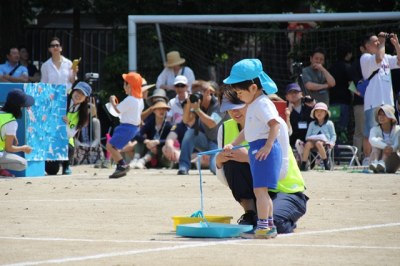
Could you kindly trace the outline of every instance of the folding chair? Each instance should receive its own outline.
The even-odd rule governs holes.
[[[333,161],[334,161],[339,165],[343,162],[348,162],[348,167],[355,166],[359,166],[361,165],[358,159],[357,153],[359,149],[355,146],[347,145],[336,145],[334,148],[334,152],[332,153]]]
[[[309,157],[310,169],[314,169],[313,168],[321,163],[322,163],[322,161],[321,157],[316,148],[312,148],[314,149],[311,149]],[[326,144],[325,146],[326,154],[328,160],[330,164],[330,170],[334,170],[333,150],[332,148],[328,148]]]

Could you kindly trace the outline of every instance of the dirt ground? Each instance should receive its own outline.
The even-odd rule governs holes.
[[[178,237],[173,230],[172,215],[188,215],[200,209],[199,173],[193,169],[188,176],[177,176],[175,170],[131,170],[127,176],[116,180],[107,179],[114,169],[95,169],[89,165],[72,167],[73,175],[30,178],[0,179],[0,265],[49,265],[62,263],[66,265],[400,265],[400,175],[379,175],[338,171],[321,172],[311,171],[304,173],[307,186],[306,194],[310,197],[307,214],[300,220],[294,234],[282,235],[270,240],[249,240],[237,238],[223,239],[199,239]],[[233,199],[228,188],[222,185],[208,170],[203,170],[204,209],[206,215],[233,215],[232,223],[236,223],[243,211]]]

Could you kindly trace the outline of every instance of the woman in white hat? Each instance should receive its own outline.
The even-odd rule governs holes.
[[[195,78],[194,74],[191,68],[187,66],[183,66],[186,60],[180,56],[180,53],[176,51],[172,51],[167,54],[167,60],[164,70],[160,74],[157,79],[156,86],[157,88],[161,88],[166,90],[168,98],[170,99],[174,98],[176,94],[174,84],[175,77],[179,75],[183,75],[187,78],[189,87],[189,91],[191,91],[191,85]]]

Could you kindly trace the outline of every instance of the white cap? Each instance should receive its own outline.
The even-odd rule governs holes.
[[[181,84],[187,85],[188,83],[188,81],[186,77],[182,75],[177,75],[179,76],[176,76],[174,81],[174,85]]]

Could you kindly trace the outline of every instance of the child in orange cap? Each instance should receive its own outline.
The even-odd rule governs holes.
[[[132,139],[134,138],[139,131],[139,127],[141,122],[141,113],[144,107],[144,103],[142,97],[142,78],[139,73],[130,72],[127,74],[123,74],[122,77],[124,80],[124,88],[125,92],[128,96],[121,102],[118,105],[116,95],[110,95],[110,102],[117,113],[120,113],[120,125],[115,128],[112,137],[106,145],[107,151],[109,151],[113,160],[118,163],[115,172],[108,178],[119,178],[126,175],[129,170],[129,166],[123,159],[119,151]]]

